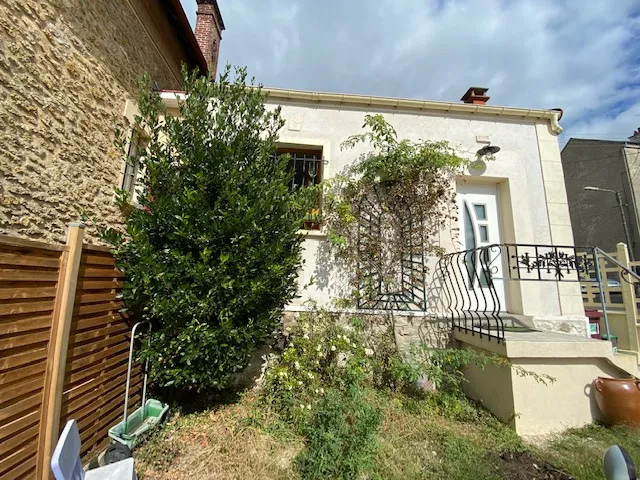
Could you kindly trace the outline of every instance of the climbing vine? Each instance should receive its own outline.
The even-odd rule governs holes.
[[[363,127],[368,131],[349,137],[340,147],[349,151],[362,143],[372,148],[325,185],[323,214],[329,240],[337,256],[352,267],[353,296],[358,306],[380,308],[422,306],[425,295],[414,287],[423,284],[428,269],[424,260],[426,256],[442,254],[437,237],[449,219],[455,216],[454,176],[468,162],[456,154],[447,142],[398,140],[396,130],[380,115],[366,115]]]

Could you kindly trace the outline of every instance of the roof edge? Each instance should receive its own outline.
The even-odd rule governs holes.
[[[209,72],[207,62],[201,50],[182,5],[180,0],[170,0],[170,8],[172,8],[176,15],[178,22],[178,27],[185,36],[186,44],[184,45],[187,55],[193,54],[195,62],[198,66],[202,75],[207,76]],[[221,21],[222,19],[219,10],[217,10]]]
[[[461,103],[386,97],[349,94],[319,92],[263,87],[262,91],[266,94],[268,100],[276,101],[280,100],[340,105],[376,107],[419,111],[446,112],[475,115],[508,117],[522,119],[543,119],[549,121],[552,131],[559,135],[563,130],[558,121],[561,113],[556,110],[526,109],[522,108],[481,105]],[[161,95],[168,107],[178,107],[178,100],[184,96],[184,92],[163,91]]]
[[[450,112],[491,116],[502,116],[520,118],[545,119],[550,121],[552,130],[559,135],[563,130],[559,123],[560,112],[556,110],[548,110],[507,107],[450,102],[411,99],[351,94],[319,92],[263,87],[263,91],[270,100],[282,100],[362,106],[405,109],[410,110],[427,111]]]

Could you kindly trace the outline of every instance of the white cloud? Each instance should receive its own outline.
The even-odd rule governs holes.
[[[470,85],[490,87],[490,104],[539,108],[562,107],[565,111],[566,137],[576,134],[614,138],[627,137],[640,123],[640,4],[637,0],[558,1],[554,0],[379,0],[323,0],[218,0],[227,27],[222,44],[221,62],[247,66],[264,85],[292,88],[457,101]],[[182,0],[190,19],[195,20],[195,0]]]

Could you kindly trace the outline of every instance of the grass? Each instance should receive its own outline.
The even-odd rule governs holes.
[[[640,435],[624,428],[609,429],[593,426],[571,431],[534,446],[525,444],[513,431],[468,401],[443,394],[425,399],[376,392],[374,401],[383,413],[382,423],[377,435],[375,451],[363,479],[407,480],[418,479],[549,479],[572,478],[586,480],[603,478],[601,460],[607,447],[616,443],[623,445],[635,459],[640,459]],[[304,440],[292,432],[287,425],[266,413],[253,394],[246,394],[235,403],[185,415],[174,415],[161,431],[134,452],[138,471],[142,479],[166,480],[171,479],[298,479],[294,459],[305,447]],[[550,471],[559,476],[547,476]],[[560,470],[570,474],[563,476]]]
[[[524,449],[524,445],[513,431],[501,424],[486,412],[478,410],[469,402],[453,397],[445,397],[444,401],[436,402],[400,396],[391,396],[381,399],[385,417],[380,436],[380,446],[374,473],[385,479],[438,479],[442,478],[469,479],[495,479],[503,478],[496,474],[497,467],[491,459],[503,451],[519,451]]]
[[[255,397],[245,396],[236,404],[222,406],[195,413],[173,415],[164,428],[154,435],[140,448],[135,451],[136,469],[141,479],[191,480],[208,478],[217,479],[283,479],[296,478],[291,461],[303,447],[302,439],[296,436],[283,424],[256,416]]]
[[[599,425],[592,425],[584,428],[570,430],[550,441],[537,451],[551,462],[571,473],[576,479],[585,480],[599,480],[603,479],[602,460],[604,453],[609,446],[619,444],[629,451],[631,457],[636,464],[636,468],[640,467],[640,432],[622,427],[607,428]]]

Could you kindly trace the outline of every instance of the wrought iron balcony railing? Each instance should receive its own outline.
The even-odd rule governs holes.
[[[506,312],[507,285],[509,281],[528,282],[579,282],[597,285],[601,298],[604,298],[599,261],[606,254],[597,248],[588,247],[526,244],[494,244],[473,249],[444,255],[437,264],[436,273],[442,286],[444,307],[449,313],[453,327],[500,341],[504,339]],[[627,276],[637,275],[627,269]]]

